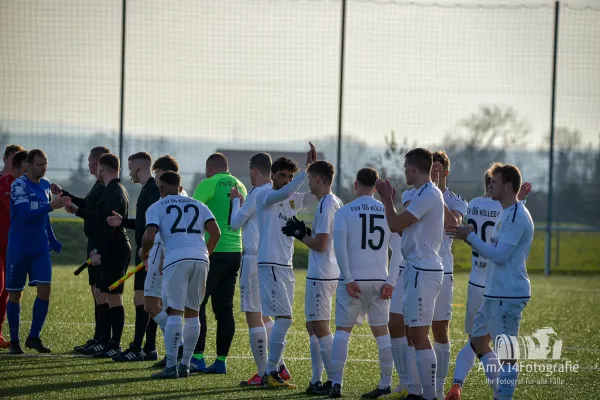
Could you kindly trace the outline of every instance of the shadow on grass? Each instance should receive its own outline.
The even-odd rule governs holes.
[[[43,393],[48,393],[71,389],[90,388],[125,384],[145,381],[148,382],[150,381],[149,377],[133,377],[131,378],[123,378],[87,381],[79,382],[49,383],[23,386],[3,389],[0,393],[0,397],[10,397],[20,395],[29,395]],[[115,395],[115,398],[124,396],[122,394],[120,395]]]

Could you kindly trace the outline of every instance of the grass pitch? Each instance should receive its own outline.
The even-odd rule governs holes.
[[[236,312],[236,333],[229,358],[227,375],[198,375],[174,381],[155,381],[149,379],[151,362],[123,363],[72,356],[71,349],[91,336],[93,319],[92,301],[85,275],[74,277],[72,273],[75,267],[56,267],[49,315],[41,337],[54,352],[48,356],[10,356],[0,350],[0,397],[36,399],[169,399],[207,397],[212,399],[283,398],[306,398],[303,392],[310,378],[311,370],[308,336],[305,332],[303,311],[305,271],[296,271],[295,319],[289,335],[284,357],[298,390],[273,390],[238,387],[239,382],[250,377],[255,371],[248,343],[248,336],[243,313]],[[524,313],[521,333],[526,336],[543,327],[553,327],[563,344],[561,360],[539,360],[536,364],[578,365],[578,371],[547,373],[523,372],[521,376],[515,395],[516,399],[592,399],[600,397],[600,323],[598,317],[600,277],[553,276],[546,278],[535,274],[532,278],[533,296]],[[344,398],[358,398],[375,387],[379,379],[377,348],[367,326],[356,327],[350,342],[349,356],[344,379]],[[450,385],[455,357],[465,341],[463,330],[468,275],[458,273],[455,278],[454,313],[451,329],[452,350],[450,375],[446,383],[446,392]],[[464,390],[464,399],[488,399],[493,397],[485,381],[483,372],[475,368],[468,377]],[[132,284],[128,283],[125,290],[126,322],[122,345],[126,348],[133,335],[134,308],[132,302]],[[35,290],[28,288],[23,297],[21,336],[23,341],[28,332]],[[214,318],[209,310],[209,334],[207,343],[208,363],[214,359]],[[4,335],[8,338],[8,326],[4,324]],[[239,298],[234,304],[239,311]],[[393,384],[398,382],[395,373]],[[159,338],[159,350],[163,342]]]

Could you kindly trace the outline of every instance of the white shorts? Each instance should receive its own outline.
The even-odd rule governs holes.
[[[260,293],[260,288],[256,255],[243,255],[240,270],[240,277],[239,279],[241,312],[262,312]]]
[[[148,261],[148,269],[144,285],[144,296],[149,297],[162,298],[162,284],[163,278],[159,270],[159,266],[162,255],[162,244],[159,243],[151,249]]]
[[[193,261],[185,260],[171,265],[163,271],[163,299],[165,309],[170,308],[181,311],[187,308],[199,311],[201,302],[204,298],[209,264],[199,261]]]
[[[477,313],[483,302],[484,297],[483,296],[485,289],[484,287],[474,285],[469,283],[468,286],[468,290],[466,307],[465,324],[465,333],[471,334],[473,330],[474,320]]]
[[[292,316],[292,312],[294,296],[295,279],[293,270],[292,268],[273,266],[261,266],[258,269],[258,273],[260,289],[260,295],[262,312],[263,316],[268,316],[275,317]]]
[[[390,313],[402,315],[404,314],[403,307],[403,297],[404,289],[403,285],[405,271],[405,267],[401,267],[399,273],[394,290],[392,296],[390,306]]]
[[[444,273],[443,278],[442,284],[438,295],[436,299],[433,318],[433,321],[450,321],[452,318],[453,287],[453,273]]]
[[[522,313],[528,301],[527,299],[494,299],[484,298],[483,303],[475,315],[472,333],[472,337],[482,337],[489,334],[495,343],[497,338],[502,335],[511,336],[517,336],[519,331]]]
[[[381,299],[381,291],[385,282],[381,281],[359,281],[358,284],[361,292],[359,298],[351,297],[348,293],[345,284],[339,282],[336,292],[336,305],[335,322],[336,326],[345,327],[351,327],[362,324],[366,315],[370,326],[386,326],[389,321],[389,315],[390,299]]]
[[[308,277],[306,282],[305,303],[305,316],[307,322],[314,321],[330,321],[331,317],[332,300],[338,284],[338,279],[330,280],[315,280]]]
[[[432,271],[418,270],[409,265],[405,268],[403,304],[405,325],[411,327],[426,326],[430,326],[433,320],[436,299],[441,289],[443,278],[443,271]]]

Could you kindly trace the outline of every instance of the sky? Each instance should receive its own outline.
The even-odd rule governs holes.
[[[340,52],[340,2],[325,0],[192,0],[188,1],[128,0],[125,83],[125,132],[147,136],[204,137],[223,141],[223,147],[275,144],[284,147],[287,140],[322,138],[337,135]],[[453,132],[457,122],[487,103],[514,107],[531,127],[527,147],[544,147],[550,122],[554,2],[506,1],[495,7],[488,0],[456,2],[438,0],[436,5],[420,2],[414,4],[358,0],[347,3],[342,132],[365,141],[367,145],[381,146],[390,131],[423,145],[440,144],[445,133]],[[86,134],[95,131],[117,131],[119,126],[121,47],[121,1],[108,0],[62,1],[53,0],[0,0],[0,123],[33,133],[47,130]],[[600,0],[563,2],[559,32],[556,125],[580,129],[584,143],[597,142],[600,131]]]

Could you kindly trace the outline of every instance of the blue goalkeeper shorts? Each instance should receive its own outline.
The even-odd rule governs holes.
[[[20,252],[15,252],[9,249],[7,254],[6,271],[6,291],[23,291],[25,287],[27,276],[29,279],[29,286],[35,286],[38,284],[50,284],[52,275],[52,265],[49,251],[46,251],[32,255],[24,254]]]

